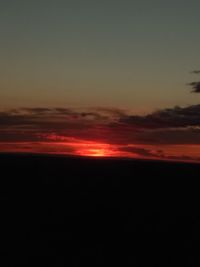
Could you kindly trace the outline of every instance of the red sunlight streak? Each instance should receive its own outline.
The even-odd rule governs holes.
[[[160,146],[150,145],[136,145],[138,144],[130,145],[117,145],[105,143],[101,143],[92,141],[87,141],[79,139],[73,138],[65,138],[67,139],[60,142],[56,141],[36,142],[0,142],[0,152],[15,153],[22,153],[57,154],[68,155],[81,156],[101,158],[106,157],[129,158],[140,158],[153,159],[170,160],[190,162],[200,162],[199,153],[200,149],[200,145],[164,145]],[[149,151],[149,154],[143,154],[139,152],[142,152]],[[160,154],[157,154],[157,151],[164,151]]]

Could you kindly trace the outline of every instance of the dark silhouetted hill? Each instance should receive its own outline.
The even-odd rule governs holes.
[[[1,195],[1,232],[4,256],[8,266],[39,266],[117,266],[147,266],[151,265],[156,266],[189,266],[200,263],[199,243],[200,239],[200,188],[199,184],[200,174],[200,164],[178,163],[154,161],[102,159],[96,159],[72,157],[28,155],[17,155],[1,154],[0,160],[1,177],[0,181]]]

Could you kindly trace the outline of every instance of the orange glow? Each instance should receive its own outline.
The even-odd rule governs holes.
[[[83,154],[86,156],[100,157],[104,157],[107,156],[107,152],[103,149],[89,149],[85,151],[83,151]]]
[[[83,156],[100,157],[104,157],[113,156],[114,153],[112,149],[108,144],[104,144],[92,142],[90,143],[84,143],[80,144],[80,148],[78,152],[79,155]]]
[[[71,155],[101,158],[106,157],[144,158],[149,159],[157,159],[174,161],[195,162],[200,162],[200,145],[162,145],[158,146],[148,145],[118,145],[95,142],[96,141],[87,141],[79,139],[71,138],[66,138],[61,142],[57,142],[53,141],[49,142],[8,142],[0,143],[0,152],[17,153],[33,153],[56,154]],[[144,155],[140,153],[140,148],[142,152],[144,151],[150,151],[149,155]],[[128,147],[127,151],[123,149]],[[161,154],[158,153],[157,151],[161,151]]]

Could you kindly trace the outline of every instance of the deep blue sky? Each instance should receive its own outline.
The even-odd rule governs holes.
[[[200,98],[191,93],[185,84],[198,78],[188,72],[200,68],[200,18],[199,14],[200,6],[200,1],[196,0],[185,1],[179,0],[144,0],[133,1],[123,0],[92,1],[30,0],[1,0],[0,5],[0,69],[1,73],[0,86],[1,107],[38,106],[79,106],[83,107],[103,106],[130,109],[136,112],[147,112],[151,110],[179,105],[183,106],[198,103]]]

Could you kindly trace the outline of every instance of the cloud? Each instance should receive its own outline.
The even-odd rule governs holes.
[[[58,138],[69,137],[74,137],[89,140],[100,140],[111,143],[131,143],[135,141],[139,143],[143,142],[146,143],[188,143],[195,142],[199,143],[200,115],[200,105],[193,105],[186,107],[176,107],[169,109],[164,109],[145,115],[130,115],[118,110],[102,110],[100,109],[92,111],[79,111],[72,109],[52,108],[54,109],[39,108],[23,109],[0,112],[0,141],[11,140],[31,140],[44,141],[44,139],[53,134]]]
[[[80,146],[89,142],[96,143],[109,144],[112,148],[114,154],[123,155],[131,155],[135,157],[163,158],[174,157],[178,155],[165,150],[170,146],[186,146],[187,150],[179,153],[178,157],[190,157],[188,147],[192,145],[196,146],[196,156],[200,156],[200,151],[197,150],[200,145],[200,105],[193,105],[186,107],[176,107],[168,109],[163,109],[144,115],[129,114],[122,110],[101,108],[87,109],[53,108],[25,108],[14,110],[0,111],[0,151],[7,146],[7,149],[12,150],[12,143],[14,148],[20,150],[20,147],[27,151],[32,145],[32,151],[57,153],[61,152],[72,153],[76,153]]]
[[[149,149],[141,147],[136,147],[128,145],[128,146],[121,147],[120,150],[121,151],[123,151],[135,154],[138,156],[145,157],[157,158],[157,157],[161,158],[159,157],[164,157],[163,151],[161,150],[157,150]]]
[[[190,73],[196,74],[200,74],[200,70],[195,70]]]
[[[189,86],[193,87],[192,88],[192,92],[195,93],[200,93],[200,82],[192,82],[188,84],[190,85]]]
[[[2,152],[13,152],[34,153],[48,153],[59,154],[63,153],[68,154],[75,154],[76,151],[74,147],[69,145],[63,146],[63,145],[58,143],[38,142],[28,142],[24,141],[26,142],[18,142],[12,143],[14,142],[8,142],[0,143],[0,148]]]
[[[200,130],[199,128],[189,127],[190,128],[174,129],[161,129],[153,131],[141,132],[141,133],[138,137],[137,141],[138,143],[147,144],[162,145],[160,144],[170,145],[193,144],[200,145]]]
[[[191,105],[193,106],[183,107],[176,107],[169,109],[163,109],[152,113],[145,116],[132,115],[126,116],[125,115],[119,120],[123,123],[134,126],[141,129],[152,129],[175,128],[179,128],[193,126],[199,126],[200,124],[200,105]]]
[[[16,110],[0,111],[0,142],[11,141],[15,141],[19,142],[24,140],[29,141],[48,141],[48,137],[53,135],[62,140],[66,137],[74,137],[88,140],[99,139],[103,138],[104,134],[108,133],[108,129],[107,124],[114,120],[122,114],[117,110],[110,111],[106,110],[77,109],[59,108],[38,108],[23,108]]]
[[[21,111],[29,113],[38,114],[50,113],[52,110],[48,108],[42,108],[38,107],[36,108],[22,108],[18,110],[18,113]]]
[[[188,84],[191,88],[192,86],[192,91],[190,92],[195,93],[200,93],[200,81],[196,81],[198,82],[192,82]],[[200,70],[195,70],[190,73],[194,74],[200,74]]]

